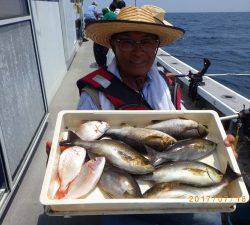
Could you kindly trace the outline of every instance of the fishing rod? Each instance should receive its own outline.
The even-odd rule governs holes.
[[[216,74],[208,74],[206,73],[211,64],[210,60],[206,58],[204,58],[204,65],[201,71],[199,71],[196,73],[194,73],[191,71],[190,70],[188,74],[177,74],[167,73],[163,74],[167,77],[172,78],[178,78],[185,77],[189,78],[190,83],[189,84],[189,97],[193,100],[197,100],[197,92],[198,86],[204,86],[205,84],[205,82],[203,82],[203,77],[206,76],[210,77],[223,76],[231,76],[229,75],[236,76],[250,76],[250,74],[238,74],[234,73]]]
[[[204,76],[212,77],[223,76],[250,76],[250,74],[233,73],[227,73],[219,74],[216,73],[212,74],[204,74]],[[168,77],[188,77],[191,75],[189,74],[180,74],[166,73],[165,75]]]
[[[236,61],[231,60],[227,59],[223,59],[217,58],[209,57],[210,60],[214,62],[222,62],[237,63]],[[179,58],[186,58],[186,55],[172,54],[174,55],[172,55],[168,53],[160,53],[159,56],[171,56]],[[188,58],[191,59],[200,59],[201,57],[201,56],[194,53],[193,52],[191,57],[189,54]]]
[[[184,77],[188,77],[190,82],[189,85],[189,90],[188,94],[191,99],[193,100],[197,100],[197,94],[198,86],[204,86],[205,84],[205,82],[203,82],[203,77],[206,72],[211,64],[211,63],[208,58],[204,58],[204,64],[202,69],[196,73],[194,73],[190,71],[189,72],[188,74],[170,74],[163,72],[165,71],[160,71],[162,74],[163,75],[170,78]],[[160,70],[159,68],[158,70]]]
[[[246,74],[234,73],[225,73],[223,74],[206,74],[205,76],[211,77],[222,76],[250,76],[250,74]]]
[[[188,74],[174,74],[170,73],[168,74],[169,73],[164,74],[168,77],[188,77],[190,78],[199,77],[201,78],[204,74],[205,76],[206,71],[207,71],[211,64],[210,60],[206,58],[202,59],[204,60],[204,65],[201,71],[199,71],[196,73],[194,73],[190,71],[189,72]]]
[[[250,76],[250,74],[246,74],[230,73],[225,73],[223,74],[205,74],[204,76],[212,77],[223,76]],[[173,73],[169,74],[170,75],[166,74],[166,76],[173,77],[187,77],[190,75],[188,74],[171,74]]]
[[[226,116],[222,117],[220,117],[220,120],[223,121],[235,119],[246,119],[250,120],[250,108],[246,109],[245,106],[246,105],[244,105],[242,110],[239,112],[233,115]],[[250,129],[250,124],[249,126],[249,131]]]

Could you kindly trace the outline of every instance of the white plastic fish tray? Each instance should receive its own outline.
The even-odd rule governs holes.
[[[112,126],[117,126],[124,122],[141,127],[149,124],[151,120],[163,120],[173,118],[184,118],[191,119],[208,126],[209,132],[208,139],[218,143],[217,150],[214,154],[207,157],[201,161],[215,167],[223,172],[226,170],[227,161],[236,173],[240,173],[237,162],[231,148],[225,147],[223,141],[226,136],[223,126],[218,115],[215,111],[205,110],[169,111],[80,111],[75,110],[71,111],[62,111],[58,114],[51,151],[45,175],[40,197],[40,201],[46,208],[50,215],[85,215],[130,214],[174,213],[208,212],[230,212],[235,210],[237,203],[244,203],[249,201],[249,194],[242,178],[237,179],[227,186],[225,190],[220,195],[215,197],[207,196],[191,196],[188,198],[178,199],[180,198],[158,199],[106,199],[97,186],[85,199],[64,199],[58,200],[50,198],[54,187],[53,181],[57,174],[57,167],[60,153],[59,142],[65,132],[69,128],[75,128],[80,125],[82,121],[93,120],[102,120],[107,122]],[[149,186],[144,183],[138,183],[144,192]]]

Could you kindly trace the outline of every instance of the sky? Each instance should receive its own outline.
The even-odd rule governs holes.
[[[137,6],[143,5],[150,4],[156,5],[163,8],[168,12],[250,12],[250,0],[194,0],[136,0]],[[109,4],[113,1],[111,0],[96,0],[96,1],[99,5],[97,6],[101,8],[109,6]],[[135,0],[123,0],[125,1],[127,5],[133,5],[135,4]],[[87,5],[91,4],[92,0],[85,0],[84,3],[85,9]]]

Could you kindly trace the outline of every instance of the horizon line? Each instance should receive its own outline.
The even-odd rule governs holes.
[[[169,11],[166,13],[250,13],[250,11]]]

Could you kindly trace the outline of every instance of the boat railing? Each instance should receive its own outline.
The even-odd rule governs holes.
[[[205,99],[205,100],[211,104],[223,114],[226,115],[231,115],[237,113],[243,109],[244,104],[246,108],[250,108],[250,100],[229,88],[211,78],[207,76],[204,76],[203,81],[205,82],[205,86],[198,86],[198,95]],[[157,55],[157,61],[159,65],[166,69],[166,70],[175,74],[188,74],[190,70],[193,73],[197,73],[198,71],[165,51],[159,48]],[[189,86],[189,77],[180,77],[178,78],[185,86]]]

